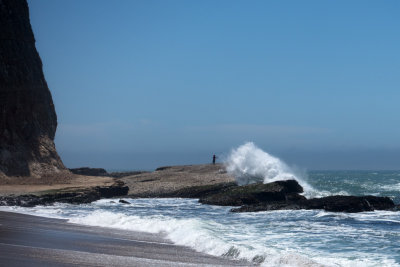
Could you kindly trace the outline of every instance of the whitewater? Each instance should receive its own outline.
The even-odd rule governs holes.
[[[12,211],[41,216],[66,219],[72,223],[107,227],[160,234],[177,244],[191,247],[195,250],[213,255],[236,259],[244,259],[262,266],[400,266],[400,212],[380,211],[350,214],[346,213],[335,213],[316,210],[301,210],[273,211],[253,213],[230,213],[230,208],[201,204],[195,199],[137,199],[123,198],[130,204],[123,204],[114,199],[104,199],[88,204],[79,205],[59,204],[31,208],[13,207],[1,207],[1,210]],[[390,196],[396,203],[400,203],[400,171],[311,171],[307,173],[296,172],[281,160],[256,147],[252,142],[233,150],[226,160],[227,170],[234,174],[240,184],[259,181],[267,182],[284,179],[296,179],[305,189],[305,194],[315,194],[319,195],[340,194]]]
[[[232,150],[230,154],[225,161],[227,171],[234,176],[238,184],[241,185],[259,182],[268,183],[280,180],[284,180],[295,179],[303,187],[306,196],[310,197],[318,195],[317,191],[305,181],[301,172],[296,171],[278,158],[273,156],[259,148],[252,142],[248,142],[237,148]]]

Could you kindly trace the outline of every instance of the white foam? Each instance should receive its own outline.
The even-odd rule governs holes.
[[[276,267],[309,267],[332,266],[372,266],[376,265],[376,261],[369,259],[364,259],[362,255],[357,255],[357,259],[349,259],[344,254],[342,259],[334,258],[328,255],[313,255],[311,258],[305,255],[315,253],[308,251],[298,251],[293,246],[290,240],[290,233],[286,233],[283,240],[281,235],[270,231],[266,230],[263,242],[259,242],[256,238],[261,238],[250,231],[245,235],[240,236],[240,242],[233,235],[231,240],[227,235],[220,234],[232,232],[231,226],[218,223],[214,221],[210,221],[194,219],[177,219],[162,215],[144,217],[104,211],[95,211],[80,218],[73,218],[69,220],[70,222],[95,226],[109,227],[127,230],[140,231],[152,233],[160,233],[176,244],[191,247],[197,251],[217,256],[230,256],[231,258],[244,259],[257,263],[261,263],[261,266]],[[273,246],[265,246],[264,241],[270,239],[281,239],[281,246],[286,246],[285,250],[278,249]],[[324,234],[327,229],[325,225],[312,224],[314,233]],[[355,230],[354,229],[339,228],[336,230],[350,234]],[[391,266],[396,266],[396,262],[392,260],[385,260],[386,263],[390,263]],[[274,215],[284,216],[289,212],[281,211]]]
[[[305,218],[322,218],[328,216],[330,221],[352,218],[359,220],[384,221],[397,223],[398,217],[395,213],[386,211],[361,213],[357,214],[333,213],[322,211],[282,211],[236,214],[227,214],[228,210],[222,207],[202,206],[194,200],[180,199],[127,199],[131,204],[125,205],[109,199],[103,199],[88,205],[80,205],[58,204],[52,206],[29,208],[0,208],[31,214],[42,215],[48,217],[66,218],[72,223],[162,234],[176,244],[190,247],[198,251],[217,256],[223,255],[239,259],[246,259],[265,266],[376,266],[380,264],[384,266],[399,266],[393,259],[385,258],[378,254],[352,251],[350,257],[347,252],[335,253],[324,252],[320,250],[321,243],[311,243],[307,246],[302,246],[301,236],[315,235],[323,240],[332,240],[337,233],[351,238],[364,239],[369,242],[369,236],[375,233],[375,229],[357,229],[348,225],[324,223],[324,221]],[[172,206],[174,213],[167,213]],[[156,209],[166,211],[160,213]],[[215,207],[217,214],[213,215]],[[211,213],[213,216],[204,216]],[[382,236],[387,234],[381,231]]]
[[[223,255],[232,250],[235,244],[230,244],[218,237],[218,234],[213,232],[216,229],[220,230],[229,227],[217,223],[213,221],[209,221],[193,219],[177,219],[161,215],[155,216],[150,216],[145,218],[138,216],[124,214],[104,211],[95,211],[83,217],[70,218],[69,222],[94,226],[98,226],[116,228],[120,229],[153,233],[159,233],[164,235],[169,239],[176,244],[191,247],[198,251],[217,256]],[[240,258],[251,259],[258,253],[247,251],[240,251]]]
[[[282,253],[274,248],[268,248],[256,242],[251,242],[251,235],[247,240],[239,241],[225,239],[219,234],[222,232],[228,232],[231,230],[229,225],[223,225],[214,221],[209,221],[193,219],[176,219],[165,216],[152,216],[144,218],[139,216],[130,215],[126,215],[122,213],[117,213],[101,211],[96,211],[83,217],[70,219],[69,222],[94,226],[111,227],[120,229],[162,234],[176,244],[191,247],[197,251],[216,256],[225,256],[238,259],[243,259],[257,263],[262,263],[262,266],[322,266],[311,259],[294,252],[286,252]]]
[[[299,173],[297,173],[279,158],[273,156],[257,147],[253,142],[248,142],[237,148],[232,150],[226,161],[227,172],[234,176],[238,184],[240,185],[258,182],[268,183],[280,180],[285,180],[294,179],[303,187],[305,194],[310,197],[314,197],[321,194],[316,190],[303,179]]]
[[[335,195],[341,195],[346,196],[351,195],[348,192],[343,190],[335,192],[332,192],[324,190],[320,191],[314,190],[311,196],[314,197],[323,197]]]
[[[398,184],[390,184],[382,185],[381,184],[380,189],[387,191],[400,191],[400,183],[396,183]]]

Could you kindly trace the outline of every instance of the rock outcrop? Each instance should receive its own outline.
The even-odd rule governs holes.
[[[50,175],[66,170],[55,149],[54,140],[57,124],[57,119],[51,95],[44,77],[41,60],[35,46],[35,40],[30,23],[28,6],[26,0],[0,0],[0,176],[37,176]]]
[[[8,196],[0,197],[0,206],[13,206],[32,207],[38,205],[50,205],[56,202],[65,203],[76,204],[89,203],[98,200],[102,198],[109,198],[119,196],[123,196],[127,194],[129,189],[124,183],[120,181],[116,181],[115,183],[109,186],[100,186],[80,188],[69,188],[57,190],[54,190],[50,192],[43,192],[39,194],[34,194],[15,196]]]
[[[305,202],[305,209],[323,209],[327,211],[336,212],[358,212],[380,210],[389,210],[395,208],[393,201],[389,197],[367,196],[347,196],[338,195],[326,197],[310,199]]]
[[[120,178],[129,186],[129,191],[128,195],[133,198],[168,197],[198,198],[206,196],[236,185],[235,179],[226,172],[225,167],[221,164],[205,164],[201,165],[185,165],[161,167],[152,172],[141,172]],[[110,177],[118,177],[111,173]]]
[[[317,209],[321,209],[333,212],[358,212],[380,210],[395,210],[396,206],[391,199],[387,197],[367,196],[343,196],[339,195],[320,198],[307,199],[301,195],[303,188],[294,180],[289,180],[285,181],[278,181],[266,184],[259,183],[241,186],[231,187],[220,190],[220,191],[200,198],[199,201],[204,204],[218,205],[223,206],[240,206],[242,207],[232,209],[233,212],[252,212],[276,210]]]
[[[305,199],[304,197],[298,194],[303,192],[303,188],[294,180],[288,180],[286,181],[278,181],[266,184],[258,183],[241,186],[230,187],[215,193],[201,198],[199,201],[204,204],[208,204],[224,206],[258,205],[258,204],[270,202],[282,202],[299,201]]]
[[[70,168],[69,171],[70,171],[74,174],[92,176],[108,176],[108,172],[105,169],[101,168],[96,168],[82,167],[80,168]]]
[[[233,182],[225,182],[221,183],[215,183],[206,185],[194,186],[187,185],[187,186],[178,189],[172,190],[166,190],[162,189],[160,190],[148,191],[144,193],[137,193],[133,195],[129,195],[129,197],[136,198],[203,198],[217,193],[233,187],[237,187],[237,184]]]

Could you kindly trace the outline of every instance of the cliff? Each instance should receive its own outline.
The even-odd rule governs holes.
[[[57,125],[57,119],[52,97],[43,74],[42,63],[35,46],[35,40],[30,23],[28,6],[26,0],[0,0],[0,176],[31,176],[38,177],[63,172],[67,172],[55,148],[54,141]]]

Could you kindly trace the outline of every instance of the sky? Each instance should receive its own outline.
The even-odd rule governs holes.
[[[231,1],[121,0],[117,1],[89,0],[28,0],[32,25],[36,40],[36,46],[43,62],[44,73],[54,100],[58,119],[58,127],[55,141],[57,149],[67,167],[103,167],[109,170],[128,170],[151,169],[165,165],[209,163],[214,153],[222,160],[231,150],[247,141],[253,141],[257,146],[289,163],[305,169],[400,169],[400,1]]]

